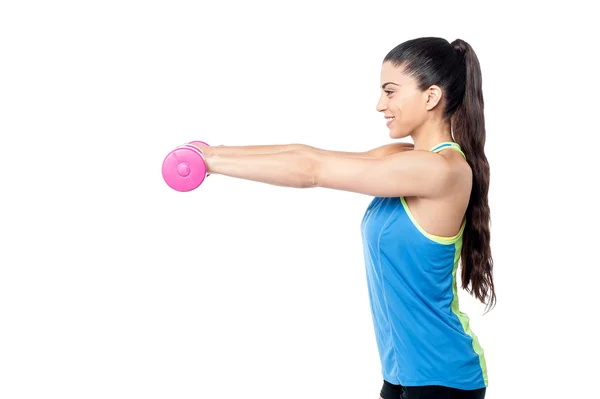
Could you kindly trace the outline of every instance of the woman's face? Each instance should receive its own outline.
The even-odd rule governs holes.
[[[427,117],[427,93],[418,88],[416,80],[404,72],[402,67],[395,67],[389,62],[385,62],[382,66],[380,82],[382,89],[381,95],[376,107],[378,111],[383,113],[390,130],[389,135],[392,138],[401,138],[409,136],[425,122]],[[391,116],[393,119],[386,118]]]

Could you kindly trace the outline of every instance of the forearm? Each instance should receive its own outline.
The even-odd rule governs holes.
[[[314,178],[313,167],[314,163],[310,155],[311,151],[296,150],[262,154],[236,155],[219,154],[215,147],[203,148],[208,173],[217,174],[279,186],[302,188],[312,187]]]

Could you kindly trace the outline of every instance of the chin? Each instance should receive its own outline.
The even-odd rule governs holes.
[[[398,132],[395,130],[390,130],[389,133],[389,137],[393,139],[401,139],[410,136],[410,133],[404,132]]]

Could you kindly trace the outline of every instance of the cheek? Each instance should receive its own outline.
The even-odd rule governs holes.
[[[415,115],[415,111],[413,106],[409,103],[404,102],[398,102],[393,109],[394,110],[394,114],[396,118],[396,125],[399,127],[407,127],[412,125],[414,120]]]
[[[396,104],[395,109],[395,115],[398,120],[399,124],[404,126],[411,127],[419,123],[422,118],[422,110],[419,101],[415,98],[410,99],[404,99]]]
[[[392,112],[396,119],[396,122],[400,122],[404,119],[406,111],[406,107],[404,103],[400,100],[396,100],[390,104],[390,108]]]

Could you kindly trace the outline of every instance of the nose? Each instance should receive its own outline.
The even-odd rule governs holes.
[[[379,112],[383,112],[387,107],[387,105],[384,97],[382,96],[381,95],[376,105],[376,111]]]

